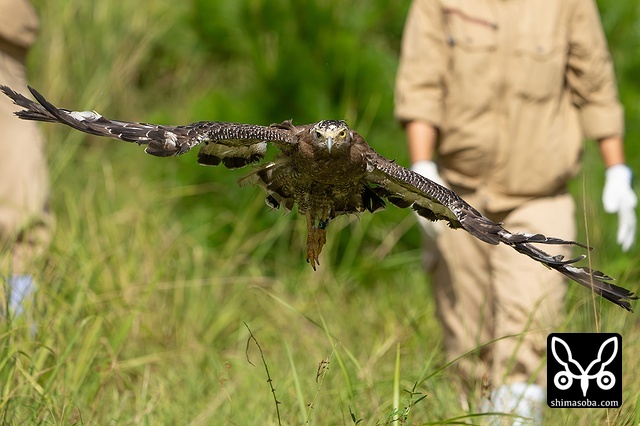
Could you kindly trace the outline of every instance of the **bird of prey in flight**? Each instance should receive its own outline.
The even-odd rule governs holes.
[[[214,166],[221,163],[228,168],[237,168],[262,161],[269,142],[280,151],[273,161],[261,163],[242,180],[261,185],[267,192],[266,202],[270,207],[290,210],[297,204],[299,213],[305,216],[307,225],[306,259],[315,270],[319,263],[319,255],[326,241],[326,230],[331,220],[340,215],[367,211],[375,212],[385,207],[385,200],[401,208],[411,208],[419,215],[433,221],[445,220],[451,228],[462,229],[488,244],[496,245],[502,243],[579,283],[619,306],[631,311],[630,300],[638,299],[633,292],[613,284],[613,279],[599,271],[573,265],[586,256],[565,260],[562,255],[549,255],[534,244],[585,246],[575,242],[538,234],[512,233],[483,215],[452,191],[381,156],[369,146],[363,137],[348,127],[344,121],[328,120],[298,126],[289,121],[268,126],[204,121],[186,125],[173,126],[110,120],[93,111],[73,111],[55,107],[33,88],[29,88],[37,103],[6,86],[0,86],[1,90],[17,105],[25,109],[15,113],[20,119],[61,123],[89,134],[104,136],[144,145],[147,153],[161,158],[183,154],[200,145],[197,159],[200,164]]]

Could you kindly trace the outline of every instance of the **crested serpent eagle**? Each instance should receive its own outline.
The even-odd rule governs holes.
[[[549,255],[534,244],[585,246],[575,242],[537,234],[513,233],[484,216],[455,193],[381,156],[369,146],[363,137],[348,127],[344,121],[328,120],[298,126],[289,121],[268,126],[206,121],[180,126],[162,125],[110,120],[93,111],[73,111],[55,107],[34,89],[29,88],[37,103],[5,86],[0,86],[1,90],[17,105],[25,109],[15,113],[21,119],[61,123],[86,133],[118,139],[146,146],[145,151],[153,156],[166,157],[185,154],[196,146],[200,146],[197,158],[200,164],[214,166],[220,163],[229,168],[237,168],[262,161],[269,142],[280,151],[273,161],[261,163],[242,180],[261,185],[267,192],[266,202],[270,207],[290,210],[297,204],[299,213],[305,216],[307,224],[306,260],[316,269],[320,253],[326,241],[326,229],[331,220],[340,215],[367,211],[375,212],[385,207],[385,200],[401,208],[410,208],[431,221],[445,220],[451,228],[464,230],[486,243],[496,245],[502,243],[560,273],[625,309],[631,310],[630,300],[638,299],[633,293],[612,283],[613,279],[601,272],[573,265],[586,256],[566,260],[560,255]]]

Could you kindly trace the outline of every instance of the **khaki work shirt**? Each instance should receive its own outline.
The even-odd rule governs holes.
[[[0,51],[6,52],[20,60],[23,60],[27,50],[36,40],[39,23],[38,17],[30,2],[26,0],[0,0]]]
[[[414,0],[405,25],[400,62],[396,84],[395,114],[399,121],[424,120],[439,129],[437,160],[442,175],[451,185],[483,193],[484,205],[477,206],[493,212],[508,210],[529,199],[556,194],[565,190],[567,181],[577,173],[584,138],[598,138],[623,135],[623,110],[619,102],[614,73],[598,12],[593,0]]]

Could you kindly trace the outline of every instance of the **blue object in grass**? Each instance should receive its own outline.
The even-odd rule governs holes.
[[[16,317],[20,316],[24,311],[24,305],[29,299],[35,291],[36,287],[32,275],[13,275],[8,279],[9,301],[9,308],[11,313]]]

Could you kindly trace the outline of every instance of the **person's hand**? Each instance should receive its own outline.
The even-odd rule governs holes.
[[[419,161],[412,164],[411,170],[436,183],[445,186],[443,179],[440,176],[437,169],[437,165],[432,161]],[[434,241],[442,228],[439,223],[431,221],[423,217],[416,214],[420,226],[426,238]]]
[[[607,213],[618,213],[618,221],[617,242],[625,252],[629,250],[634,243],[636,238],[636,218],[635,209],[637,205],[637,197],[631,186],[632,176],[632,171],[626,164],[618,164],[608,168],[605,173],[605,183],[602,197],[604,209]]]

